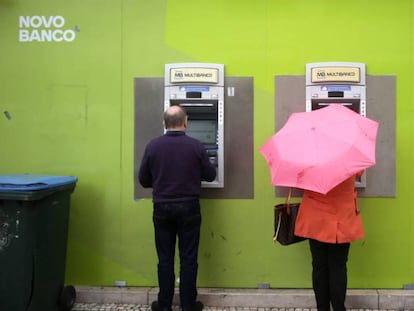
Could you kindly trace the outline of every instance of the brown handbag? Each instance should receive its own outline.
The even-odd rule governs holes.
[[[289,192],[286,198],[285,203],[278,204],[274,206],[274,232],[273,241],[278,242],[282,245],[288,245],[300,242],[305,240],[307,238],[299,237],[294,234],[297,215],[300,207],[300,203],[290,203],[291,193],[291,189],[289,189]]]

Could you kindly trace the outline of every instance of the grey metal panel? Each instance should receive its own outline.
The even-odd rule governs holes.
[[[379,128],[377,137],[376,160],[376,165],[367,170],[367,188],[358,190],[361,197],[396,197],[396,76],[373,76],[367,75],[367,103],[366,107],[367,113],[367,117],[371,118],[379,122]]]
[[[152,189],[146,189],[142,188],[137,180],[137,175],[146,144],[152,139],[163,134],[163,128],[162,121],[164,105],[163,104],[163,98],[164,94],[163,90],[164,86],[164,82],[163,78],[134,78],[134,99],[135,97],[134,128],[134,199],[151,198],[152,196]]]
[[[254,153],[253,138],[253,104],[254,96],[253,77],[225,77],[224,120],[224,143],[225,147],[224,152],[224,188],[218,189],[214,189],[202,188],[202,198],[220,198],[249,199],[254,198],[254,170],[253,157]]]
[[[201,198],[226,199],[230,198],[237,199],[250,199],[254,197],[253,121],[253,77],[225,77],[225,86],[224,113],[225,117],[224,140],[225,148],[224,163],[224,188],[202,188]],[[151,198],[151,189],[143,189],[137,181],[137,173],[145,146],[150,139],[163,134],[162,122],[164,87],[164,78],[134,78],[134,85],[135,98],[134,161],[134,199]]]
[[[366,107],[367,113],[367,117],[374,119],[380,123],[377,139],[376,158],[377,164],[366,171],[366,188],[357,188],[360,197],[395,197],[396,193],[396,173],[395,150],[395,124],[396,114],[395,110],[396,102],[396,76],[373,76],[367,75],[367,102]],[[283,125],[291,113],[296,112],[305,111],[305,76],[275,76],[275,131],[279,130]],[[276,196],[286,196],[288,190],[284,187],[276,187]],[[295,189],[292,196],[301,196],[303,191]]]

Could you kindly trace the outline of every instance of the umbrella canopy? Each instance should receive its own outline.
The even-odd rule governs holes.
[[[378,122],[365,117],[340,104],[332,104],[326,107],[310,112],[303,112],[291,114],[284,126],[261,146],[259,150],[266,160],[270,168],[272,184],[276,186],[286,186],[311,190],[324,194],[346,179],[363,170],[375,164],[375,151]]]

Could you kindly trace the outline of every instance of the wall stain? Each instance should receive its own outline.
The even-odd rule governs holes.
[[[12,118],[10,113],[8,111],[4,111],[4,113],[5,117],[9,120],[11,120],[11,118]]]

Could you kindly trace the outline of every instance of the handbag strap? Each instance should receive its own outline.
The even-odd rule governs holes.
[[[277,238],[279,233],[281,222],[281,213],[279,213],[278,218],[277,227],[274,233],[273,238],[273,242],[275,243],[277,242]]]
[[[292,214],[291,213],[290,202],[292,192],[292,188],[289,188],[289,190],[287,196],[285,200],[286,210],[288,215]]]

